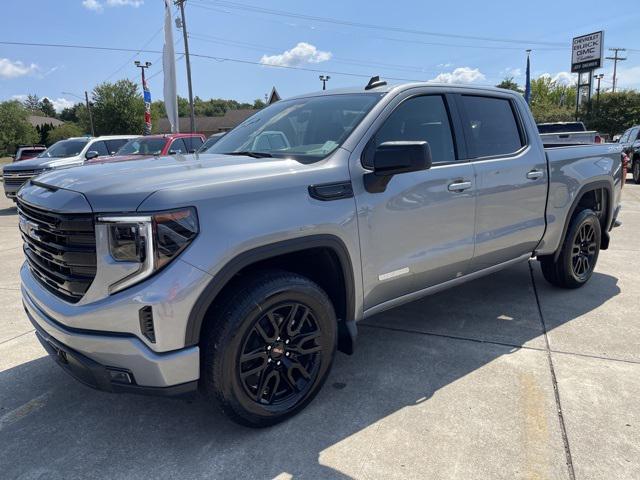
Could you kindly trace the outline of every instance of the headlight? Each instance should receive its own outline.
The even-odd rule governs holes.
[[[107,230],[108,252],[112,259],[123,267],[124,276],[118,279],[109,286],[109,293],[115,293],[143,280],[162,268],[175,258],[188,246],[198,233],[198,224],[196,211],[193,207],[148,215],[120,216],[107,216],[98,218],[99,223],[104,225]]]

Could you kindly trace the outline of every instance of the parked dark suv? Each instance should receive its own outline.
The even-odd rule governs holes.
[[[622,135],[618,141],[623,146],[623,151],[628,157],[630,161],[630,170],[633,175],[633,179],[636,184],[640,184],[640,125],[636,125],[626,130]]]

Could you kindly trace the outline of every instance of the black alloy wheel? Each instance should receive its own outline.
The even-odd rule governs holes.
[[[321,336],[321,331],[310,308],[300,302],[277,304],[257,320],[245,339],[239,359],[239,376],[246,393],[258,403],[264,405],[287,404],[304,395],[307,389],[314,383],[319,371],[322,346],[318,342]]]
[[[583,223],[576,233],[573,243],[571,258],[571,264],[574,274],[579,281],[585,281],[591,274],[595,265],[595,260],[597,253],[596,232],[592,223]]]

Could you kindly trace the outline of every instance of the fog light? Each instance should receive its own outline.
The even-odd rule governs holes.
[[[132,382],[131,376],[128,372],[119,370],[114,370],[108,369],[110,377],[111,382],[114,383],[127,384],[131,384]]]

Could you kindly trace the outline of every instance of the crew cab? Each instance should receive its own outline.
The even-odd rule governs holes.
[[[203,145],[205,138],[203,134],[178,133],[174,134],[152,135],[139,137],[132,139],[122,146],[118,152],[111,156],[99,156],[86,161],[90,163],[119,162],[133,160],[137,160],[141,158],[155,156],[194,153]]]
[[[43,145],[20,145],[16,151],[15,155],[13,157],[13,162],[17,162],[29,159],[36,157],[46,150],[46,147]]]
[[[640,184],[640,126],[633,126],[625,131],[617,142],[621,144],[624,153],[627,155],[629,162],[629,169],[632,173],[633,179],[636,184]]]
[[[8,165],[3,168],[3,177],[5,197],[14,199],[18,191],[26,181],[46,171],[81,165],[88,160],[103,155],[112,155],[118,150],[130,139],[136,137],[129,135],[115,135],[111,136],[91,137],[74,137],[59,141],[33,158]]]
[[[86,384],[106,391],[175,395],[200,390],[235,421],[252,426],[267,426],[283,420],[306,407],[327,378],[337,349],[350,354],[356,346],[357,322],[377,313],[533,258],[540,262],[545,279],[561,288],[577,288],[589,281],[601,250],[606,249],[621,203],[621,153],[619,144],[544,148],[526,101],[516,91],[423,82],[391,86],[375,77],[365,87],[322,92],[281,100],[261,110],[224,136],[204,154],[159,157],[127,162],[96,164],[43,174],[20,190],[17,200],[26,261],[21,270],[23,304],[41,342],[62,368]]]

